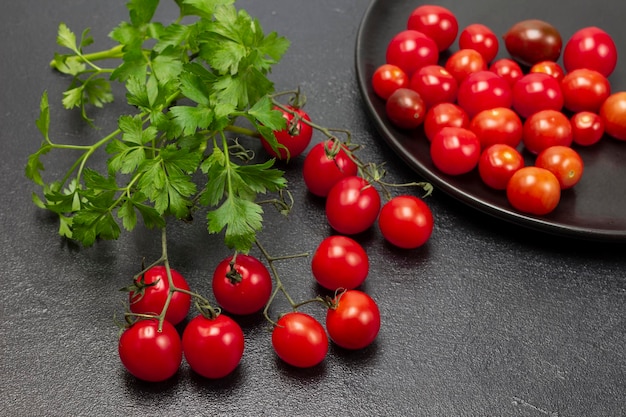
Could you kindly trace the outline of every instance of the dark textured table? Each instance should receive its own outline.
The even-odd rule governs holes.
[[[2,55],[0,68],[3,159],[1,180],[3,201],[1,218],[2,259],[0,301],[0,412],[1,416],[265,416],[362,415],[427,416],[626,416],[626,244],[578,241],[539,233],[487,216],[437,191],[428,200],[437,219],[434,234],[426,246],[414,251],[400,251],[384,243],[376,228],[357,238],[371,255],[371,273],[363,288],[380,303],[383,325],[376,343],[361,352],[348,352],[332,347],[323,365],[307,370],[293,369],[279,362],[272,350],[267,324],[261,316],[239,320],[246,333],[246,354],[236,372],[222,381],[208,381],[194,375],[185,363],[173,380],[158,384],[143,384],[128,375],[117,358],[117,331],[113,315],[122,311],[123,295],[117,291],[138,271],[142,257],[157,259],[160,249],[159,232],[141,230],[84,250],[56,236],[56,221],[31,203],[32,184],[22,175],[26,158],[41,142],[35,125],[41,92],[46,88],[51,96],[52,132],[62,138],[96,138],[98,133],[81,123],[76,114],[61,110],[60,95],[69,81],[47,67],[55,50],[56,29],[61,20],[78,33],[89,26],[99,46],[111,46],[105,35],[127,15],[123,1],[75,0],[21,0],[6,3],[0,16]],[[354,50],[358,26],[368,3],[363,0],[304,1],[268,0],[238,2],[260,21],[266,31],[275,30],[292,40],[292,47],[271,75],[279,91],[300,86],[308,97],[307,112],[323,125],[351,129],[357,142],[364,144],[363,158],[377,162],[387,161],[390,182],[414,181],[417,176],[390,151],[366,116],[355,79]],[[287,220],[270,213],[260,238],[271,252],[310,251],[331,232],[326,224],[322,203],[306,194],[300,175],[301,157],[285,168],[297,205]],[[169,232],[171,261],[199,291],[209,294],[212,269],[228,253],[218,237],[208,235],[201,221],[190,224],[173,224]],[[307,259],[279,264],[283,279],[298,298],[313,296],[318,291],[309,278]],[[98,126],[107,132],[125,106],[121,101],[96,113]],[[166,1],[159,13],[165,21],[174,7]]]

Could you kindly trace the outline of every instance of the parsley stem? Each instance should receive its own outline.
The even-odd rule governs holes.
[[[259,132],[251,129],[239,126],[233,125],[228,125],[230,126],[226,126],[224,130],[250,137],[255,137],[260,138],[261,136]]]

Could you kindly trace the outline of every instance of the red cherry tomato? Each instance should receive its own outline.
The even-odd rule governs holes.
[[[158,330],[159,322],[155,319],[144,319],[136,322],[123,332],[119,340],[118,349],[120,360],[129,373],[139,379],[150,382],[158,382],[166,380],[173,376],[179,368],[182,361],[182,347],[180,338],[174,326],[168,321],[163,321],[162,330]]]
[[[326,317],[326,327],[331,340],[340,347],[353,350],[362,349],[370,345],[376,338],[379,332],[381,324],[380,312],[377,304],[369,295],[361,291],[355,290],[350,290],[338,295],[333,301],[333,307],[328,309]]]
[[[617,61],[617,49],[613,39],[609,34],[600,28],[591,26],[579,30],[573,34],[566,44],[563,53],[563,63],[566,71],[570,72],[576,69],[585,68],[597,71],[601,74],[607,77],[614,71]]]
[[[506,193],[509,203],[516,209],[524,213],[533,214],[539,216],[545,215],[553,211],[558,205],[561,195],[561,191],[558,179],[553,173],[546,169],[533,166],[526,166],[516,171],[511,177],[507,185]]]
[[[617,92],[608,97],[600,108],[600,112],[599,114],[604,124],[605,132],[613,138],[626,141],[626,92]]]
[[[598,142],[602,137],[604,133],[604,124],[601,117],[596,113],[584,111],[574,114],[570,120],[570,123],[572,127],[572,135],[573,143],[583,146],[589,146]]]
[[[457,102],[468,114],[470,118],[484,110],[500,107],[511,107],[512,103],[512,91],[507,81],[493,72],[485,71],[474,72],[466,77],[459,87]]]
[[[324,239],[318,246],[315,251],[312,258],[311,265],[312,272],[315,279],[321,286],[332,291],[342,288],[345,289],[354,289],[361,285],[365,280],[369,271],[369,260],[367,254],[361,245],[357,242],[349,237],[338,235],[334,235]]]
[[[414,196],[407,195],[395,196],[383,206],[380,213],[378,222],[380,230],[383,236],[387,241],[396,246],[405,249],[413,249],[421,246],[428,241],[433,231],[434,223],[432,212],[426,203],[422,200]]]
[[[212,288],[217,302],[224,310],[237,315],[247,315],[257,312],[263,308],[269,300],[272,290],[272,278],[265,265],[256,258],[245,254],[238,254],[232,266],[233,256],[227,257],[219,263],[214,272],[212,280]]]
[[[524,160],[520,152],[515,148],[506,144],[494,144],[483,150],[478,165],[479,174],[483,182],[488,186],[497,190],[505,190],[510,179],[513,174],[524,166]]]
[[[489,70],[499,75],[507,81],[512,88],[516,82],[523,77],[524,74],[523,71],[518,63],[511,59],[506,58],[502,58],[497,60],[490,65]]]
[[[526,118],[539,111],[548,109],[560,111],[563,106],[563,97],[559,82],[553,77],[544,73],[529,73],[521,78],[513,87],[513,94],[512,107],[522,118]]]
[[[277,355],[285,362],[295,367],[304,368],[315,366],[323,361],[328,351],[328,337],[324,328],[316,319],[307,314],[299,312],[291,312],[282,316],[277,322],[272,333],[272,342],[273,348]]]
[[[535,166],[546,169],[553,173],[558,180],[562,190],[571,188],[579,182],[583,174],[584,166],[583,160],[577,151],[567,146],[553,146],[543,150],[537,157],[535,162]]]
[[[183,333],[182,342],[184,356],[191,369],[203,377],[214,379],[222,378],[233,372],[239,364],[244,352],[244,334],[240,326],[230,317],[220,314],[215,319],[210,319],[201,315],[194,317],[187,325]]]
[[[537,154],[549,147],[557,145],[570,146],[573,140],[571,124],[569,120],[563,113],[553,110],[542,110],[530,116],[523,124],[523,143],[527,150],[532,153]]]
[[[131,312],[138,314],[152,314],[156,315],[160,314],[164,306],[169,293],[170,287],[165,266],[159,265],[151,268],[141,276],[135,280],[135,285],[144,289],[129,292],[129,305]],[[191,303],[191,295],[177,291],[172,296],[165,318],[169,322],[175,325],[181,322],[185,319],[189,311]],[[171,275],[174,286],[183,290],[189,291],[190,287],[185,279],[180,273],[171,268]]]
[[[459,38],[459,49],[473,49],[479,52],[483,57],[486,63],[493,61],[497,54],[499,49],[499,43],[498,38],[494,32],[490,28],[485,25],[477,23],[469,25],[461,31]]]
[[[426,105],[420,96],[416,91],[406,88],[401,88],[392,93],[386,102],[386,113],[391,122],[396,126],[403,129],[414,129],[420,126],[423,122],[426,111]]]
[[[495,108],[481,111],[472,119],[468,129],[474,132],[480,141],[482,150],[494,144],[507,144],[514,148],[521,144],[523,123],[517,114],[509,108],[503,107],[497,107]]]
[[[344,145],[332,140],[326,140],[313,146],[307,154],[304,160],[302,171],[303,179],[308,190],[313,194],[320,197],[326,197],[331,188],[341,179],[350,176],[356,175],[358,170],[358,166],[348,154]]]
[[[350,235],[360,233],[366,230],[374,224],[380,210],[381,202],[380,195],[376,188],[370,184],[367,180],[357,176],[351,176],[341,180],[331,188],[326,201],[325,211],[327,219],[331,227],[340,233]]]
[[[399,88],[406,88],[409,84],[409,78],[402,69],[395,65],[388,64],[384,64],[377,68],[372,77],[372,86],[375,93],[380,97],[385,100],[396,90]]]
[[[549,75],[556,79],[557,81],[561,82],[565,74],[563,69],[557,62],[551,61],[544,61],[537,63],[532,66],[529,71],[531,73],[544,73]]]
[[[280,160],[287,160],[295,158],[304,152],[311,140],[313,132],[312,127],[301,120],[310,121],[308,114],[302,109],[287,105],[286,107],[289,111],[284,110],[277,107],[273,108],[282,113],[287,122],[286,128],[280,131],[274,132],[279,145],[278,151],[274,150],[265,138],[261,141],[264,148],[268,154]]]
[[[487,65],[484,59],[480,53],[472,49],[461,49],[452,54],[446,61],[445,68],[457,81],[460,85],[464,79],[470,74],[475,72],[482,71],[487,69]]]
[[[430,150],[431,159],[436,168],[448,175],[458,175],[467,173],[475,168],[480,157],[480,141],[473,132],[468,129],[452,127],[444,127],[433,138],[431,143]]]
[[[608,79],[597,71],[586,69],[576,69],[566,75],[561,82],[561,88],[564,100],[564,107],[573,112],[587,111],[596,112],[608,97],[611,91],[611,87]]]
[[[414,30],[405,30],[396,34],[388,44],[386,52],[386,63],[398,66],[410,77],[415,71],[424,66],[437,64],[439,53],[437,45],[433,40],[421,32]]]
[[[414,9],[410,15],[407,22],[407,29],[414,30],[421,32],[435,41],[439,51],[447,49],[455,41],[458,31],[458,21],[454,14],[448,9],[444,7],[436,5],[422,5]]]
[[[417,92],[424,102],[427,109],[429,109],[436,104],[443,102],[455,102],[457,97],[458,86],[455,78],[444,68],[438,65],[430,65],[421,68],[416,72],[412,76],[409,84],[409,88]]]
[[[426,114],[424,122],[424,132],[429,141],[431,141],[435,134],[443,127],[453,127],[468,128],[470,123],[469,115],[458,105],[451,103],[439,103],[431,108]]]

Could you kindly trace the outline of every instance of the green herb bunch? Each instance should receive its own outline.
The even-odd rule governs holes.
[[[83,50],[94,42],[86,29],[79,38],[64,24],[59,25],[57,43],[71,52],[55,55],[50,66],[73,78],[61,101],[66,109],[79,108],[86,122],[93,123],[86,113],[89,106],[101,107],[113,100],[111,81],[124,83],[127,101],[136,112],[119,116],[117,128],[94,143],[77,145],[56,143],[49,135],[50,115],[47,92],[42,97],[37,125],[44,138],[40,148],[30,156],[26,168],[26,176],[42,188],[42,194],[33,193],[33,200],[39,206],[58,214],[60,219],[59,234],[89,246],[99,239],[117,239],[123,228],[129,231],[135,228],[139,219],[149,228],[164,228],[167,216],[187,220],[199,206],[207,206],[207,228],[210,233],[224,233],[226,245],[241,252],[249,251],[262,224],[263,209],[257,200],[259,194],[279,192],[287,186],[282,171],[273,167],[274,161],[242,163],[234,149],[240,146],[229,139],[228,131],[242,132],[240,121],[251,127],[247,130],[265,138],[274,147],[278,146],[273,132],[286,128],[281,112],[273,110],[274,85],[267,76],[273,65],[279,62],[289,45],[288,40],[274,33],[264,34],[259,22],[244,11],[236,8],[233,0],[176,0],[180,13],[177,20],[167,25],[153,21],[159,0],[130,0],[127,4],[130,18],[113,29],[110,36],[118,45],[104,51],[86,54]],[[42,157],[52,151],[75,152],[78,156],[62,178],[49,182],[44,181]],[[89,167],[89,159],[101,148],[108,154],[107,172],[99,172]],[[96,64],[103,61],[119,63],[115,68],[103,68]]]

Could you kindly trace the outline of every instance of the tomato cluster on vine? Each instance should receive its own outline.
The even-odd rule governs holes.
[[[435,168],[447,175],[463,175],[476,170],[487,187],[504,191],[511,206],[520,212],[545,216],[557,207],[562,191],[573,187],[582,177],[584,165],[578,149],[596,144],[605,136],[626,141],[626,91],[612,92],[609,78],[617,66],[617,48],[611,36],[599,27],[583,27],[565,41],[555,26],[538,18],[516,22],[501,38],[510,57],[498,58],[500,48],[499,37],[485,24],[473,23],[461,29],[454,13],[445,7],[427,4],[418,6],[407,16],[406,27],[398,31],[388,42],[384,62],[374,72],[371,80],[373,92],[385,101],[385,111],[389,121],[399,129],[414,131],[419,129],[430,143],[430,157]],[[452,50],[452,45],[458,40],[459,50]]]

